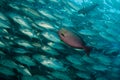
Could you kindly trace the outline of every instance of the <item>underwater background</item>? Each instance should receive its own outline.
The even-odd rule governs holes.
[[[120,80],[120,0],[0,0],[0,80]],[[73,31],[83,39],[87,46],[91,46],[92,48],[89,56],[85,55],[87,53],[83,49],[79,49],[72,47],[68,45],[59,38],[58,31],[62,28],[67,28]]]

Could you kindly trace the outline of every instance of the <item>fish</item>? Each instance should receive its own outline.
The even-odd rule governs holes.
[[[84,49],[87,55],[89,56],[90,55],[91,47],[86,46],[86,44],[81,37],[76,34],[76,33],[65,28],[62,28],[58,30],[58,34],[61,40],[65,43],[74,48],[83,49]]]
[[[118,8],[112,7],[112,5],[107,5],[108,1],[104,2],[98,0],[101,7],[95,7],[85,6],[84,10],[85,14],[90,14],[85,16],[77,13],[80,8],[79,5],[83,5],[83,0],[0,0],[0,80],[92,80],[109,79],[120,80],[119,72],[120,73],[119,65],[120,67],[120,40],[119,19],[115,20],[117,15],[119,16],[118,12],[119,12]],[[89,4],[94,5],[95,0],[84,0],[85,4]],[[57,31],[62,32],[61,36],[61,40]],[[109,14],[106,14],[106,11],[109,12]],[[89,53],[86,54],[84,50]],[[93,9],[98,9],[94,11]],[[93,13],[91,15],[90,11]],[[88,36],[87,37],[82,36]],[[114,11],[114,16],[113,14]]]
[[[94,4],[89,6],[88,6],[81,8],[83,9],[78,10],[78,14],[82,14],[85,15],[94,10],[98,5],[99,4]]]

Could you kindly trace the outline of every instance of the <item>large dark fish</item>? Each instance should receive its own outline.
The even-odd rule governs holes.
[[[88,56],[89,56],[91,48],[86,46],[85,43],[82,38],[81,39],[78,35],[71,31],[66,29],[67,28],[61,28],[58,32],[61,39],[61,40],[72,47],[80,49],[84,49]]]
[[[99,4],[94,4],[83,8],[78,11],[79,14],[81,14],[85,15],[89,13],[91,11],[95,9],[98,5]]]

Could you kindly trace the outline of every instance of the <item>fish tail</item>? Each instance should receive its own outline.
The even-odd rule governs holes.
[[[89,55],[90,57],[90,53],[92,49],[93,48],[89,46],[85,46],[84,49],[88,57]]]

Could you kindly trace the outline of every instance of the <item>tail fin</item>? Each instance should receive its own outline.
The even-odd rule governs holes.
[[[92,47],[86,46],[85,45],[84,49],[87,55],[88,56],[89,56],[92,49]]]

